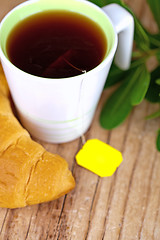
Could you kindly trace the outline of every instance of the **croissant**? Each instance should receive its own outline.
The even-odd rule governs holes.
[[[31,139],[29,134],[20,124],[13,113],[9,99],[9,90],[3,74],[1,66],[0,67],[0,207],[11,208],[19,208],[28,205],[36,204],[53,200],[62,196],[72,190],[75,186],[75,181],[71,173],[68,168],[68,164],[63,158],[56,154],[52,154],[48,152],[39,144]]]

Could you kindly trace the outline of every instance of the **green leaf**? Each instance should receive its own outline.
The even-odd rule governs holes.
[[[120,86],[107,101],[104,106],[101,113],[100,118],[100,123],[104,128],[109,129],[115,128],[123,122],[131,111],[132,109],[131,97],[133,93],[133,90],[135,86],[137,80],[141,74],[142,70],[142,66],[141,65],[139,66],[134,68],[130,70],[124,80]]]
[[[99,7],[103,7],[103,6],[107,5],[107,0],[88,0],[91,2],[99,6]]]
[[[150,43],[150,48],[156,50],[155,55],[156,56],[159,63],[160,63],[160,33],[156,34],[153,34],[147,33],[149,37]]]
[[[157,111],[152,114],[147,116],[146,119],[148,120],[149,119],[153,119],[159,117],[160,117],[160,110]]]
[[[99,6],[100,7],[102,7],[112,3],[116,3],[122,5],[123,5],[123,1],[121,0],[88,0],[91,2]]]
[[[160,78],[156,80],[156,84],[159,85],[160,85]],[[160,94],[160,93],[159,92],[159,94]]]
[[[160,63],[160,49],[158,52],[157,50],[156,56],[159,63]]]
[[[156,143],[157,149],[159,152],[160,150],[160,130],[159,128],[157,135]]]
[[[144,28],[140,22],[134,14],[133,15],[135,23],[135,29],[134,38],[136,45],[137,48],[143,51],[147,52],[149,50],[150,44],[149,38]]]
[[[135,24],[135,28],[134,39],[136,43],[137,48],[143,51],[148,51],[149,49],[150,43],[148,35],[145,29],[141,23],[136,16],[131,10],[123,1],[119,0],[106,0],[107,4],[114,3],[116,3],[122,6],[123,7],[133,16]]]
[[[137,105],[141,103],[145,96],[148,89],[148,88],[150,81],[150,74],[147,69],[145,65],[144,63],[142,66],[141,64],[139,76],[138,75],[136,83],[135,85],[133,89],[132,88],[131,100],[131,104],[133,105]]]
[[[160,30],[160,0],[147,0],[147,4],[148,3],[153,14],[154,18],[156,21],[159,28]]]
[[[127,5],[123,4],[120,4],[133,16],[135,25],[134,36],[134,38],[137,48],[141,50],[146,52],[147,51],[149,50],[150,42],[149,37],[146,30],[136,16]]]
[[[123,0],[89,0],[92,2],[96,4],[101,7],[105,6],[105,5],[113,3],[116,3],[123,7],[133,16],[135,24],[135,32],[134,37],[136,44],[137,48],[143,51],[148,51],[150,43],[149,38],[146,31],[142,25],[141,23],[136,16],[131,10],[124,2]]]
[[[121,5],[125,4],[123,2],[123,0],[105,0],[107,6],[107,4],[110,4],[115,3]]]
[[[150,84],[145,97],[147,100],[153,103],[160,102],[160,85],[157,85],[156,81],[159,79],[160,75],[160,66],[159,66],[152,72],[151,73],[151,79]]]
[[[151,49],[160,48],[160,33],[154,34],[152,34],[146,31],[149,38],[150,43],[150,47]]]
[[[128,6],[125,4],[123,0],[90,0],[90,1],[95,3],[99,6],[101,7],[107,5],[107,4],[116,3],[118,4],[127,10],[133,16],[135,24],[135,32],[134,37],[136,44],[136,45],[139,49],[144,51],[148,51],[149,47],[150,44],[148,35],[147,35],[146,31],[138,19]]]
[[[128,74],[127,71],[124,71],[119,68],[113,63],[112,63],[107,79],[105,84],[105,88],[107,88],[114,85],[115,84],[123,80],[124,79],[126,74]]]
[[[124,85],[123,83],[113,94],[108,100],[104,106],[101,113],[100,118],[100,123],[103,128],[107,129],[111,129],[116,127],[122,123],[126,118],[128,116],[132,109],[132,105],[131,105],[127,95],[128,92],[123,94],[124,91],[123,91],[126,85],[126,80]]]
[[[105,88],[107,88],[114,85],[119,82],[123,81],[127,76],[131,70],[132,69],[133,69],[139,66],[145,62],[144,59],[141,58],[141,59],[134,61],[132,61],[130,66],[129,70],[123,71],[125,70],[122,70],[118,67],[116,66],[114,62],[112,63],[107,79],[105,84]]]

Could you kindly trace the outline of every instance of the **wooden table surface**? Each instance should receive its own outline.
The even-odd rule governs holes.
[[[76,181],[76,186],[74,190],[67,195],[51,202],[12,210],[0,208],[0,240],[47,240],[51,239],[68,240],[135,240],[139,239],[144,240],[160,240],[160,153],[156,152],[155,144],[156,132],[160,125],[159,119],[153,120],[144,120],[145,116],[153,112],[158,109],[158,105],[152,105],[145,101],[134,109],[126,121],[119,127],[111,131],[103,130],[99,124],[99,116],[104,100],[111,94],[112,88],[103,92],[102,97],[99,104],[91,127],[85,135],[86,139],[97,138],[107,143],[121,151],[124,159],[122,164],[112,177],[102,178],[78,166],[75,161],[75,155],[81,146],[81,140],[78,139],[69,143],[61,144],[49,144],[42,142],[41,143],[48,151],[59,154],[67,160],[69,167],[72,171]],[[146,26],[156,32],[156,26],[151,16],[144,0],[128,0],[127,2]],[[0,20],[12,8],[23,1],[21,0],[0,0]]]

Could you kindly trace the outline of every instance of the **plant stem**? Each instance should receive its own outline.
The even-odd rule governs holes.
[[[159,117],[160,117],[160,108],[159,110],[152,114],[148,116],[146,116],[146,120],[153,119]]]
[[[146,59],[152,56],[155,56],[158,51],[160,51],[160,48],[155,48],[157,49],[151,49],[146,52],[143,52],[139,50],[135,51],[132,52],[132,57],[137,59],[142,58],[146,58]]]

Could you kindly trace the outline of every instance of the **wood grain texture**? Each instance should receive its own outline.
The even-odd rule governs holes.
[[[101,178],[77,165],[75,161],[75,155],[81,147],[81,138],[72,142],[63,144],[51,144],[39,141],[48,151],[59,154],[67,160],[69,167],[72,171],[76,181],[76,187],[71,193],[52,202],[12,210],[0,208],[0,240],[139,240],[160,240],[160,153],[157,152],[155,146],[156,132],[160,125],[159,119],[145,121],[144,117],[159,108],[156,104],[152,105],[145,101],[141,104],[133,109],[132,113],[122,125],[112,131],[108,131],[101,128],[99,124],[99,115],[104,102],[114,89],[104,90],[98,106],[92,125],[85,135],[86,139],[97,138],[107,143],[121,151],[123,155],[123,163],[112,177],[105,178]],[[145,0],[125,0],[136,14],[148,28],[155,32],[157,27],[147,6]],[[19,0],[0,0],[0,19],[12,8],[23,1]]]

